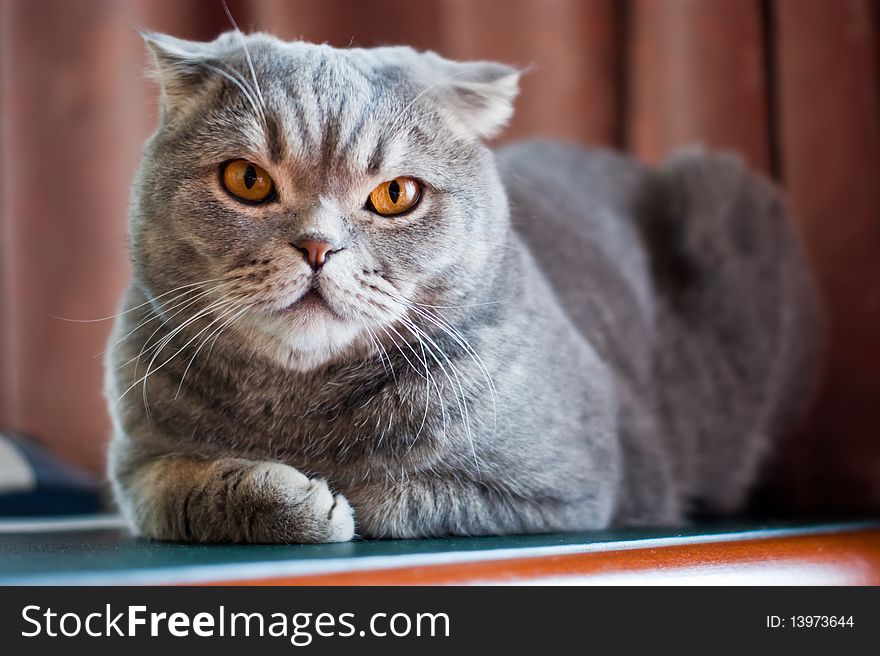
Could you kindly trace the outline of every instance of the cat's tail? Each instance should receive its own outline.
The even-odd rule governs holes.
[[[646,186],[640,218],[642,233],[651,257],[652,278],[661,301],[657,317],[661,343],[656,362],[662,418],[673,439],[680,441],[682,494],[693,504],[710,511],[730,512],[742,506],[770,451],[804,411],[817,384],[824,331],[818,296],[800,237],[778,190],[766,179],[750,171],[738,156],[690,150],[674,155],[655,170]]]

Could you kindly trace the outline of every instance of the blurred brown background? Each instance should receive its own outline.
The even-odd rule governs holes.
[[[783,474],[801,508],[880,506],[880,0],[229,0],[240,27],[343,46],[405,43],[456,58],[491,58],[533,68],[526,78],[508,139],[541,135],[626,150],[654,162],[677,146],[695,141],[736,150],[784,186],[806,236],[831,311],[832,339],[821,396]],[[156,90],[143,79],[145,56],[136,29],[141,27],[204,40],[230,28],[219,0],[0,0],[0,85],[2,173],[0,180],[0,425],[30,432],[75,461],[100,470],[108,425],[101,393],[101,358],[110,322],[70,323],[52,317],[91,319],[111,315],[127,278],[125,218],[129,187],[141,143],[156,123]]]

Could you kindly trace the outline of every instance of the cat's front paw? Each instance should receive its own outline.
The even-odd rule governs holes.
[[[320,479],[310,479],[292,467],[280,463],[268,462],[256,464],[249,474],[245,501],[252,511],[247,541],[265,543],[319,543],[348,541],[354,537],[354,513],[345,497],[331,492],[326,482]]]

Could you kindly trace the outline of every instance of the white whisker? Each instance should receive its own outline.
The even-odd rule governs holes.
[[[151,374],[154,373],[166,365],[172,360],[195,339],[202,334],[203,331],[199,333],[174,354],[154,369],[152,367],[161,352],[173,339],[178,334],[184,330],[187,326],[211,313],[211,312],[228,306],[229,304],[237,302],[238,299],[225,300],[227,301],[219,300],[214,302],[174,328],[158,345],[152,358],[147,367],[147,371],[144,376],[132,383],[120,396],[114,403],[115,407],[126,395],[140,383],[144,383],[144,398],[146,404],[146,381]],[[148,417],[149,413],[148,405],[146,406]],[[233,294],[231,292],[222,298]]]
[[[156,328],[144,342],[138,356],[129,360],[121,365],[120,368],[130,365],[134,360],[135,364],[133,377],[137,379],[137,373],[141,357],[153,350],[163,341],[161,340],[156,344],[150,346],[150,343],[156,334],[174,318],[205,296],[219,290],[222,285],[218,285],[210,289],[200,293],[195,297],[188,300],[175,312],[169,316],[160,324]],[[235,292],[232,291],[216,300],[223,300]]]
[[[463,348],[465,352],[477,366],[486,381],[489,388],[493,409],[493,432],[497,427],[497,391],[491,376],[482,359],[457,329],[441,318],[425,310],[417,308],[412,308],[418,315],[429,321],[452,338],[457,344]]]
[[[262,110],[243,82],[233,76],[234,71],[231,70],[228,72],[204,61],[203,65],[235,84],[245,96],[254,110],[256,114],[260,116],[265,123],[265,117]]]
[[[204,281],[196,283],[192,283],[178,287],[162,294],[156,296],[138,305],[119,313],[105,317],[94,319],[75,319],[62,317],[54,315],[49,315],[53,318],[68,322],[81,323],[91,323],[105,321],[115,319],[152,303],[156,300],[165,296],[186,288],[202,285],[224,279],[218,278],[212,280]]]
[[[262,108],[266,108],[265,100],[261,91],[251,56],[247,47],[245,37],[235,21],[227,4],[226,0],[222,0],[222,4],[227,17],[238,35],[245,55],[246,60],[250,70],[254,85],[255,91],[260,101]],[[265,114],[263,117],[265,122]]]
[[[469,442],[478,476],[480,471],[479,459],[476,452],[471,426],[466,395],[462,383],[461,373],[439,345],[426,333],[420,329],[410,319],[402,318],[400,320],[410,331],[424,339],[428,346],[427,352],[438,365],[455,390],[457,386],[457,398],[460,412],[464,423],[465,433]],[[452,377],[434,353],[434,349],[443,358],[452,373]],[[453,386],[453,376],[456,382]]]
[[[180,380],[174,399],[178,398],[187,374],[196,358],[203,347],[210,341],[212,337],[219,336],[219,332],[228,326],[238,318],[251,307],[255,303],[245,303],[244,305],[240,304],[234,304],[231,308],[226,310],[210,323],[206,328],[207,329],[231,314],[234,316],[228,319],[204,339],[195,351],[186,366]]]
[[[125,341],[137,331],[148,324],[162,317],[162,315],[181,306],[186,307],[200,298],[220,288],[225,283],[221,283],[213,288],[206,291],[201,291],[194,297],[184,298],[199,290],[197,289],[191,289],[179,295],[164,303],[159,303],[159,310],[150,309],[151,317],[150,315],[125,335],[114,342],[104,351],[96,355],[95,357],[106,354],[109,350]],[[134,358],[120,366],[124,366],[130,363],[136,359]],[[161,325],[167,324],[167,318]]]

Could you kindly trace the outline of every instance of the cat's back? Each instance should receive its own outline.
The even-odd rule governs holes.
[[[506,146],[496,151],[496,159],[509,201],[512,225],[548,279],[567,313],[578,327],[600,351],[627,349],[628,345],[645,344],[653,309],[653,302],[648,262],[636,221],[640,194],[648,175],[646,167],[624,155],[605,150],[536,139]]]
[[[646,410],[635,406],[646,394],[657,395],[655,415],[671,443],[668,451],[687,455],[676,463],[675,476],[705,508],[731,510],[740,507],[771,443],[786,431],[805,405],[818,369],[821,330],[820,311],[812,277],[793,221],[777,188],[736,155],[691,148],[675,154],[656,167],[648,167],[622,155],[536,141],[504,148],[498,152],[499,168],[509,197],[513,225],[553,285],[565,310],[613,369],[636,390],[623,404],[623,416],[637,417]],[[631,426],[624,436],[639,454],[656,436]],[[631,500],[623,506],[622,516],[639,515],[639,500]],[[636,482],[643,465],[630,465]]]
[[[639,239],[633,220],[638,208],[638,197],[647,175],[647,169],[631,158],[611,151],[546,140],[534,140],[508,145],[496,151],[496,160],[509,200],[513,226],[527,241],[554,282],[565,282],[565,277],[557,274],[570,274],[576,279],[571,282],[582,282],[579,269],[584,263],[584,250],[597,250],[627,267],[642,272],[641,261],[631,261],[633,243]]]

